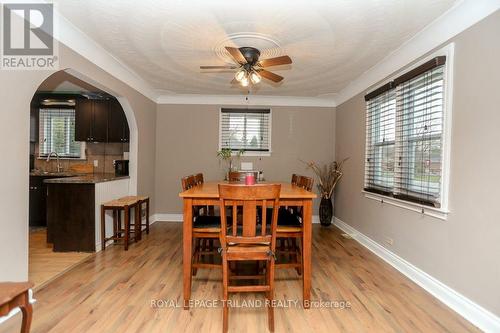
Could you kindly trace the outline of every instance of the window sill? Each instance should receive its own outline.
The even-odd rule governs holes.
[[[390,197],[375,193],[364,191],[362,192],[366,198],[380,202],[382,204],[389,204],[401,208],[413,211],[420,214],[432,217],[443,220],[447,220],[449,210],[442,208],[436,208],[422,205]]]
[[[250,151],[246,151],[240,156],[245,157],[252,157],[258,156],[262,157],[271,156],[271,152],[266,152]]]

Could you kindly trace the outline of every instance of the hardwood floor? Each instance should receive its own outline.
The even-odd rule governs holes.
[[[51,280],[64,273],[80,262],[92,255],[91,253],[75,252],[52,252],[52,246],[46,242],[46,228],[30,231],[29,238],[29,280],[35,284],[34,289],[36,290],[42,287]]]
[[[222,307],[210,308],[194,307],[187,311],[182,309],[182,266],[181,239],[182,225],[178,223],[157,223],[152,226],[150,235],[144,237],[140,243],[132,245],[127,253],[121,246],[112,246],[81,264],[35,293],[36,303],[34,309],[32,332],[220,332],[222,328]],[[349,308],[318,308],[314,305],[308,310],[301,309],[300,303],[302,292],[300,279],[293,269],[276,271],[276,300],[296,300],[299,306],[288,308],[279,307],[275,309],[275,332],[479,332],[476,328],[441,303],[415,284],[353,240],[343,238],[340,231],[333,227],[325,229],[315,225],[313,231],[313,262],[312,301],[345,301],[351,303]],[[230,308],[229,332],[267,332],[267,314],[265,308]],[[221,295],[221,271],[200,269],[193,279],[192,300],[219,300]],[[151,308],[151,300],[161,300],[175,302],[179,307]],[[265,300],[262,295],[238,295],[230,296],[235,301]]]

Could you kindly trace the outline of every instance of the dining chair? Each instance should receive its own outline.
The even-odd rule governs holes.
[[[279,255],[288,255],[288,262],[284,263],[277,263],[276,268],[295,268],[298,274],[301,275],[303,270],[302,253],[303,236],[302,221],[302,207],[288,207],[289,209],[279,211],[277,231],[277,238],[280,244],[279,251]],[[314,178],[294,174],[292,177],[292,184],[302,188],[308,191],[312,191],[314,182]],[[297,182],[294,184],[294,180]]]
[[[221,264],[202,262],[203,255],[211,255],[215,258],[214,240],[218,240],[220,231],[220,216],[215,216],[210,214],[211,209],[204,206],[195,206],[193,214],[193,223],[192,236],[194,247],[192,258],[192,275],[195,276],[198,268],[221,268]],[[187,176],[182,178],[181,181],[183,192],[197,186],[203,184],[203,175],[199,173],[200,174]],[[198,177],[198,183],[196,180]]]
[[[259,184],[246,186],[242,184],[219,184],[219,192],[221,216],[221,230],[220,235],[223,275],[223,333],[228,331],[229,293],[244,292],[265,292],[268,309],[268,327],[270,331],[274,332],[274,309],[271,305],[274,298],[274,279],[276,234],[280,191],[282,186],[278,184]],[[265,274],[249,275],[233,275],[229,269],[229,263],[239,261],[253,261],[265,263]],[[240,282],[247,280],[263,281],[263,284],[253,285],[231,285],[230,280],[236,280]],[[236,216],[237,207],[243,208],[243,221],[239,225]],[[271,221],[267,220],[266,208],[271,205],[273,209]],[[232,223],[227,222],[225,206],[232,212]],[[258,223],[257,210],[261,210],[262,220]]]
[[[228,177],[228,181],[233,182],[240,182],[245,181],[245,179],[246,175],[253,174],[255,178],[256,182],[258,179],[258,171],[230,171]]]
[[[194,176],[195,178],[196,185],[197,184],[203,184],[204,182],[204,180],[203,173],[199,173]]]

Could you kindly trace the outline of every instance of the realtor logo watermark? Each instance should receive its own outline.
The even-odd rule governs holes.
[[[4,70],[51,70],[58,69],[58,42],[53,38],[55,29],[54,14],[54,5],[50,3],[2,3],[1,45],[2,47],[1,51],[0,68]]]

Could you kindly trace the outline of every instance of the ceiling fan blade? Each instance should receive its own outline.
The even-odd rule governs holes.
[[[266,70],[262,69],[257,72],[263,77],[274,82],[279,82],[283,80],[284,78],[281,76]]]
[[[200,69],[236,69],[239,67],[237,66],[230,65],[226,65],[224,66],[200,66]]]
[[[281,57],[277,57],[268,59],[261,60],[257,63],[262,67],[268,67],[280,65],[291,64],[292,62],[291,58],[288,56],[279,56]]]
[[[238,48],[230,47],[225,47],[225,48],[230,54],[235,61],[240,64],[246,64],[247,62],[246,60]]]

